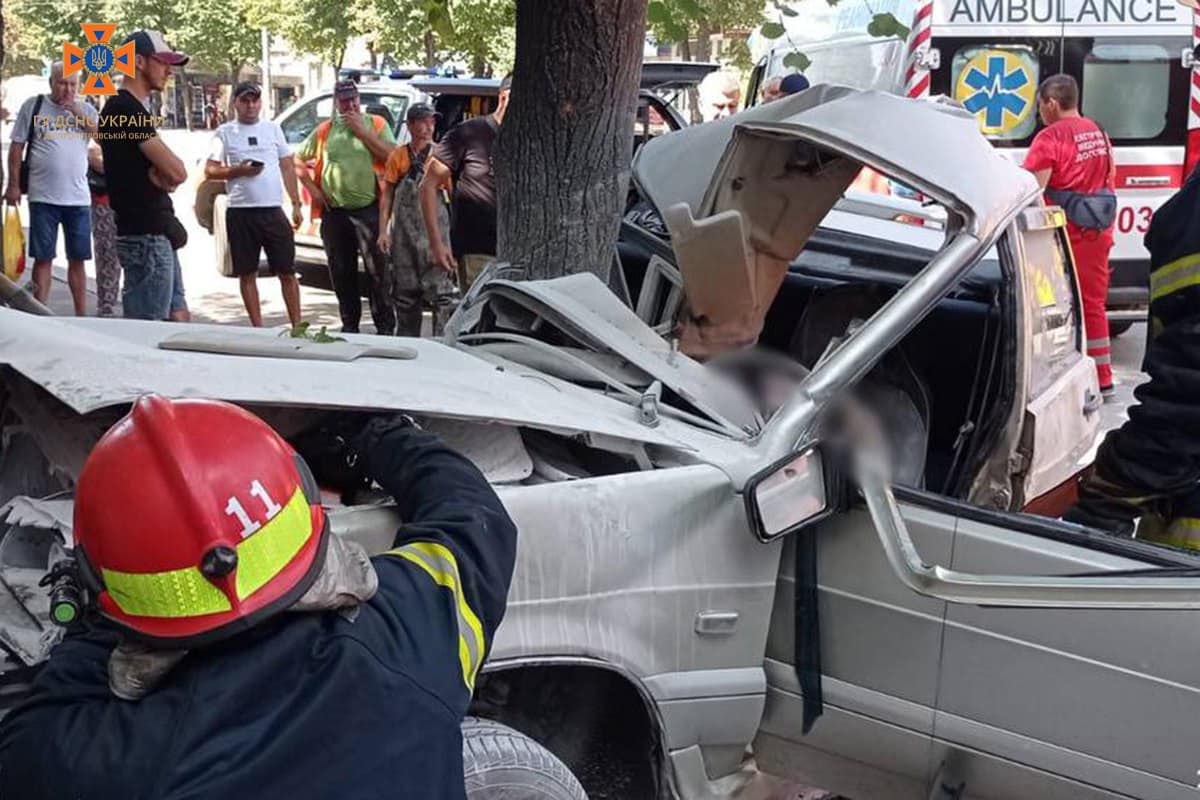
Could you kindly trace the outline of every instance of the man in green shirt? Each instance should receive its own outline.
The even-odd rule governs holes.
[[[358,333],[362,309],[358,280],[358,257],[362,254],[368,275],[371,310],[377,333],[391,336],[395,331],[396,323],[386,286],[381,285],[386,276],[386,263],[377,246],[379,222],[377,201],[380,176],[395,144],[393,133],[382,117],[361,113],[357,84],[350,80],[341,80],[334,87],[334,112],[330,120],[321,123],[299,147],[296,162],[297,176],[311,195],[313,215],[322,217],[320,230],[332,283],[338,300],[343,332]]]

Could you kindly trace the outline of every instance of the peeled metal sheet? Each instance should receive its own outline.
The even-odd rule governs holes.
[[[180,331],[177,323],[77,318],[39,318],[0,308],[0,364],[6,363],[79,413],[130,403],[145,392],[157,392],[173,397],[219,398],[242,404],[293,407],[395,410],[416,414],[522,425],[563,433],[592,433],[690,451],[704,450],[733,442],[666,418],[654,429],[638,423],[638,410],[623,402],[526,368],[503,367],[429,339],[405,339],[403,344],[417,352],[415,360],[362,359],[346,363],[160,350],[159,343]],[[247,340],[276,338],[277,331],[244,328],[236,333]],[[347,335],[349,342],[371,344],[375,337]],[[192,325],[197,330],[223,330],[218,326]]]

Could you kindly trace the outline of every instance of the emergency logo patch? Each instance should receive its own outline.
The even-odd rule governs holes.
[[[63,75],[69,76],[82,71],[88,73],[80,93],[87,95],[114,95],[117,91],[111,77],[116,71],[129,76],[135,75],[135,43],[129,42],[114,48],[111,43],[116,28],[115,24],[86,23],[81,25],[88,46],[86,50],[70,42],[63,43]]]
[[[1034,122],[1036,83],[1032,55],[1026,59],[1023,53],[1010,50],[984,48],[972,54],[959,69],[953,97],[978,118],[982,133],[989,136],[1010,135],[1024,127],[1032,129]]]

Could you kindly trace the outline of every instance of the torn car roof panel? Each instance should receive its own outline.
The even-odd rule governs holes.
[[[362,358],[346,362],[162,350],[158,343],[182,330],[177,323],[77,318],[42,318],[0,308],[0,364],[7,364],[82,415],[106,407],[129,403],[144,393],[157,392],[174,397],[210,397],[244,404],[390,410],[529,426],[564,433],[593,433],[684,450],[709,448],[720,438],[668,419],[655,429],[640,424],[634,406],[522,367],[520,371],[498,368],[482,359],[428,339],[405,339],[403,343],[417,351],[414,359]],[[238,332],[253,343],[279,336],[278,331],[247,328]],[[228,327],[190,325],[191,332],[207,328],[228,336]],[[376,337],[350,335],[347,341],[371,344]]]

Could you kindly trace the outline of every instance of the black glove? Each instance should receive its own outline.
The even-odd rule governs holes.
[[[371,478],[366,469],[366,455],[372,444],[389,431],[399,427],[415,427],[415,422],[405,415],[362,412],[333,412],[323,418],[319,424],[294,437],[291,443],[308,465],[319,485],[347,493],[370,486]]]

